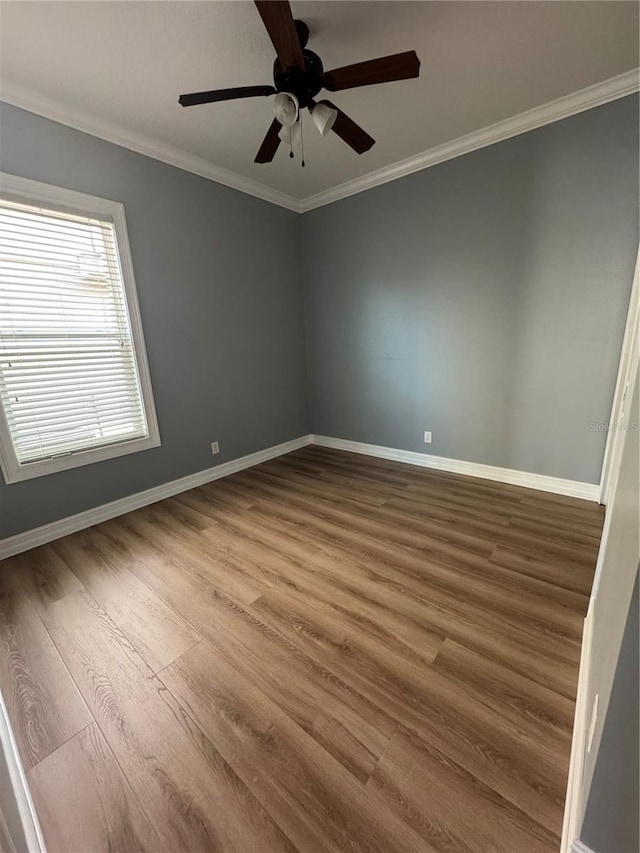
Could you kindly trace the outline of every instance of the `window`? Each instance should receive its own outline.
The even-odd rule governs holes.
[[[0,175],[0,460],[5,479],[9,483],[160,445],[129,251],[123,207],[117,203],[7,175]]]

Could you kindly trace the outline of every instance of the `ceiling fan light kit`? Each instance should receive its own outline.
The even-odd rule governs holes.
[[[300,122],[296,121],[294,124],[287,126],[282,126],[278,133],[278,138],[290,148],[296,147],[300,143],[301,131]]]
[[[324,136],[333,131],[358,154],[362,154],[375,144],[375,140],[329,100],[313,100],[323,88],[331,92],[386,82],[416,78],[419,74],[420,62],[414,50],[362,62],[325,72],[320,56],[306,48],[310,28],[302,21],[294,20],[288,0],[255,0],[256,6],[277,54],[273,70],[274,86],[249,86],[180,95],[179,102],[183,107],[241,98],[276,95],[274,102],[275,117],[255,158],[256,163],[271,162],[282,140],[292,149],[300,134],[300,110],[308,109],[320,134]]]
[[[273,105],[275,117],[283,127],[290,127],[298,120],[299,114],[299,104],[298,100],[294,94],[285,92],[281,92],[276,95],[274,99]]]
[[[322,103],[317,103],[310,109],[313,120],[321,136],[327,135],[334,125],[338,115],[337,110],[333,109]]]

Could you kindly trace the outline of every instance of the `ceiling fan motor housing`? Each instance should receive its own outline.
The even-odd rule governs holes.
[[[274,69],[273,73],[275,89],[279,92],[285,92],[295,95],[301,108],[309,107],[313,104],[313,100],[323,87],[323,79],[324,71],[322,61],[318,55],[305,47],[308,39],[309,29],[304,22],[297,20],[295,22],[298,37],[301,45],[304,62],[304,70],[294,67],[284,68],[278,58],[274,63]]]

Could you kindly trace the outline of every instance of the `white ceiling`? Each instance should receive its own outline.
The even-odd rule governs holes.
[[[638,4],[634,2],[359,2],[292,2],[293,15],[306,21],[311,29],[309,47],[320,55],[326,69],[414,48],[422,61],[420,78],[331,94],[330,98],[378,140],[372,150],[359,157],[333,134],[321,139],[307,115],[304,130],[306,169],[301,168],[299,159],[290,160],[283,145],[272,164],[254,165],[253,158],[272,119],[271,99],[261,98],[186,108],[178,106],[179,93],[240,85],[270,83],[274,50],[252,2],[120,1],[71,2],[0,2],[0,97],[25,106],[38,102],[54,105],[59,113],[83,117],[88,125],[116,128],[121,139],[137,139],[139,147],[168,146],[300,200],[638,66]]]

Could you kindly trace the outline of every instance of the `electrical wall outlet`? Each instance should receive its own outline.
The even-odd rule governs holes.
[[[424,443],[430,444],[432,441],[432,432],[430,431],[425,431],[424,434]]]
[[[216,442],[212,442],[211,447],[212,454],[215,455],[219,453],[220,452],[219,443],[218,441],[214,441]]]

